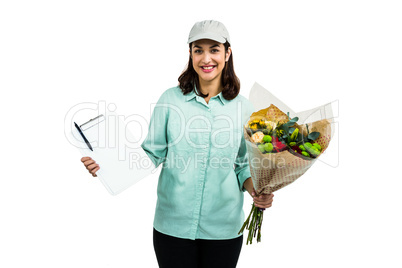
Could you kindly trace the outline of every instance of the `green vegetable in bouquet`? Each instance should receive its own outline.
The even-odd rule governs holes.
[[[309,152],[312,156],[316,157],[321,153],[316,147],[312,146],[310,147],[306,147],[307,152]]]
[[[267,152],[271,152],[273,149],[274,148],[272,143],[265,143],[264,146],[264,150]]]
[[[304,146],[306,149],[307,151],[307,149],[312,147],[312,144],[310,142],[306,142],[305,144],[304,142]]]
[[[323,149],[321,147],[318,143],[314,143],[313,146],[315,147],[320,151]]]
[[[272,137],[270,135],[266,135],[263,137],[263,141],[266,143],[268,143],[272,141]]]
[[[260,144],[259,143],[258,148],[263,154],[265,152],[265,148],[264,144]]]

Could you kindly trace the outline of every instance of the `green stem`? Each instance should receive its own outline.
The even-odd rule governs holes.
[[[263,218],[263,214],[264,214],[262,210],[261,215],[259,229],[259,236],[257,238],[257,242],[261,242],[261,230]]]
[[[260,211],[258,207],[256,207],[253,202],[252,207],[252,208],[246,220],[243,225],[238,234],[243,233],[245,228],[246,229],[250,231],[249,232],[247,238],[247,243],[246,243],[248,246],[248,243],[252,244],[252,239],[256,237],[258,242],[262,241],[261,240],[261,230],[263,218],[263,211]]]
[[[254,205],[252,205],[252,208],[248,217],[244,223],[242,227],[238,233],[238,234],[243,233],[246,226],[248,225],[250,218],[251,215],[254,207]]]
[[[253,205],[251,219],[251,221],[248,228],[249,232],[248,234],[247,245],[248,243],[249,241],[251,245],[252,244],[252,240],[255,226],[256,215],[255,212],[256,208],[253,203]]]

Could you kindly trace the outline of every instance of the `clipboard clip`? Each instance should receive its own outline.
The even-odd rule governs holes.
[[[85,125],[90,123],[98,119],[100,119],[97,121],[101,122],[101,118],[103,122],[104,117],[103,119],[104,115],[102,114],[101,114],[97,116],[96,117],[91,119],[84,123],[80,125],[80,129],[81,128]]]

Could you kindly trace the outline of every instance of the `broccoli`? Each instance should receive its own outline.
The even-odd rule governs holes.
[[[264,146],[264,150],[267,152],[271,152],[273,149],[273,144],[271,143],[265,143]]]
[[[263,137],[263,141],[266,143],[268,143],[272,141],[272,137],[270,135],[266,135]]]
[[[260,144],[259,143],[258,148],[263,154],[265,152],[264,145],[265,144]]]

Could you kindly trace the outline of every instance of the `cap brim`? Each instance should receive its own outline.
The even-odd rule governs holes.
[[[190,38],[189,38],[187,43],[189,44],[195,41],[203,39],[208,39],[216,41],[220,43],[225,43],[227,40],[223,37],[222,36],[210,33],[204,33],[197,35]]]

